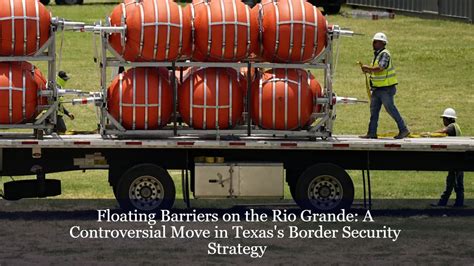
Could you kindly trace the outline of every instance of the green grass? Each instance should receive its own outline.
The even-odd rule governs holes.
[[[334,88],[338,95],[357,97],[366,100],[364,77],[355,63],[359,60],[368,63],[372,58],[371,38],[375,32],[382,31],[386,33],[389,39],[389,46],[400,81],[396,98],[397,105],[411,130],[415,132],[433,131],[443,126],[439,116],[446,107],[455,107],[459,117],[458,121],[465,135],[474,136],[474,97],[472,93],[474,86],[474,45],[474,26],[466,23],[438,20],[423,19],[398,15],[392,20],[371,20],[347,18],[341,15],[327,17],[329,23],[341,25],[363,35],[350,38],[342,38],[339,43],[339,56],[335,77]],[[437,198],[442,191],[446,172],[391,172],[373,171],[372,176],[372,190],[374,198]],[[67,87],[89,91],[99,91],[99,69],[93,62],[94,50],[92,33],[65,32],[62,54],[61,69],[67,71],[72,77]],[[107,171],[87,171],[85,174],[81,172],[71,172],[48,175],[52,178],[61,178],[63,182],[63,198],[113,198],[112,192],[107,184]],[[337,119],[335,125],[335,134],[361,134],[366,132],[369,115],[368,104],[339,106]],[[115,6],[108,4],[95,4],[80,6],[48,6],[54,16],[59,16],[71,20],[92,23],[106,17]],[[77,116],[75,121],[65,120],[69,129],[80,130],[93,130],[97,128],[96,110],[91,105],[68,107]],[[378,127],[380,133],[397,131],[395,123],[383,109]],[[472,173],[466,173],[465,178],[466,198],[474,198],[474,181]],[[361,174],[357,171],[351,171],[356,189],[356,198],[361,198]],[[177,174],[173,174],[179,198],[181,191],[181,183]],[[39,64],[40,68],[45,71],[45,64]],[[58,37],[58,51],[62,39]],[[289,197],[288,189],[285,197]]]
[[[459,117],[458,121],[466,135],[474,135],[474,117],[470,114],[474,112],[474,99],[472,92],[474,81],[473,69],[474,48],[471,44],[474,40],[473,25],[459,22],[423,19],[414,17],[398,16],[392,20],[370,20],[330,16],[329,22],[350,28],[356,32],[365,35],[342,39],[340,43],[340,53],[335,82],[335,91],[340,95],[350,95],[363,99],[367,98],[365,90],[364,78],[355,62],[359,60],[368,64],[373,56],[371,48],[371,38],[375,32],[382,31],[387,34],[389,41],[388,48],[391,52],[397,72],[399,81],[396,99],[397,106],[411,130],[416,132],[433,131],[443,126],[439,116],[446,107],[454,107]],[[368,106],[363,104],[354,106],[341,106],[338,110],[338,118],[335,124],[336,134],[344,134],[365,133],[369,116]],[[397,131],[396,124],[383,110],[380,119],[379,132]]]
[[[334,84],[334,89],[338,95],[350,96],[366,99],[364,76],[356,65],[356,61],[369,63],[372,58],[371,38],[375,32],[382,31],[386,33],[389,39],[388,48],[391,52],[398,73],[399,83],[396,99],[397,106],[409,127],[414,132],[434,131],[443,126],[439,116],[446,107],[455,107],[459,117],[458,121],[465,135],[474,135],[474,98],[472,94],[474,79],[474,66],[473,25],[459,22],[423,19],[398,15],[392,20],[371,20],[351,18],[338,15],[328,17],[329,23],[341,25],[363,35],[350,38],[342,38],[339,43],[339,55]],[[68,83],[68,87],[91,91],[99,91],[99,69],[93,62],[94,50],[92,33],[65,32],[62,56],[61,68],[71,74],[72,78]],[[368,104],[355,105],[339,106],[335,129],[335,134],[361,134],[366,132],[369,116]],[[70,20],[92,23],[106,17],[115,6],[95,4],[80,6],[50,6],[53,16],[65,17]],[[97,126],[96,112],[92,106],[69,107],[76,114],[76,121],[65,120],[69,128],[79,130],[94,130]],[[397,131],[395,123],[383,109],[379,123],[379,133]],[[58,50],[60,41],[58,37]],[[45,70],[44,64],[41,68]]]

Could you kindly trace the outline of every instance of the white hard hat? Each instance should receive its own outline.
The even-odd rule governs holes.
[[[380,32],[379,32],[375,34],[372,40],[374,41],[375,40],[383,41],[384,42],[387,44],[388,43],[388,39],[386,35],[384,33]]]
[[[457,118],[455,110],[452,108],[446,108],[441,116],[442,117],[451,118],[456,119]]]

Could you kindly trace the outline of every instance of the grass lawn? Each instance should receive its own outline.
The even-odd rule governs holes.
[[[465,173],[465,194],[469,208],[459,210],[452,208],[427,208],[427,204],[438,198],[444,187],[445,172],[371,171],[375,223],[350,224],[355,228],[378,229],[387,226],[402,230],[399,240],[395,242],[385,239],[239,239],[218,239],[222,243],[252,245],[268,245],[268,251],[262,259],[256,260],[243,256],[209,256],[206,249],[209,239],[72,239],[68,233],[74,225],[85,229],[149,229],[148,225],[136,223],[97,223],[96,208],[118,208],[107,180],[107,170],[91,170],[49,174],[49,178],[61,179],[63,194],[55,200],[29,199],[14,201],[0,200],[0,217],[2,246],[0,250],[0,265],[19,264],[123,264],[170,264],[178,262],[188,264],[288,264],[405,264],[461,264],[472,265],[474,256],[473,245],[474,173]],[[455,107],[459,117],[458,121],[465,135],[474,136],[474,66],[474,25],[457,22],[423,19],[398,15],[392,20],[369,20],[348,18],[342,15],[328,16],[329,23],[342,25],[364,35],[341,39],[334,86],[337,94],[366,99],[364,78],[355,62],[360,60],[367,63],[372,59],[371,38],[375,32],[382,31],[388,35],[389,45],[400,82],[396,99],[397,104],[410,129],[415,132],[435,131],[443,125],[439,116],[446,107]],[[94,51],[91,33],[65,32],[61,68],[73,76],[67,85],[71,88],[92,91],[99,90],[99,70],[93,61]],[[366,132],[369,116],[368,105],[338,106],[338,116],[335,126],[335,134],[362,134]],[[80,6],[48,6],[54,16],[91,23],[106,17],[116,5],[100,3]],[[90,131],[97,128],[96,110],[91,106],[68,107],[76,116],[75,121],[65,120],[69,129]],[[199,201],[192,204],[201,212],[218,212],[233,205],[227,201]],[[379,133],[396,132],[396,125],[386,112],[382,111],[379,124]],[[356,202],[363,198],[361,171],[348,171],[355,184]],[[180,172],[171,170],[177,193],[177,199],[182,199]],[[246,229],[273,229],[274,223],[246,223]],[[185,223],[189,227],[214,229],[215,223]],[[318,224],[298,222],[290,223],[304,229],[315,228]],[[176,212],[185,212],[183,201],[176,200]],[[343,228],[339,223],[322,224],[330,228]],[[1,177],[0,184],[9,181],[10,177]],[[272,211],[264,208],[256,208],[258,212]],[[286,187],[285,198],[290,199],[290,193]],[[289,211],[301,211],[291,205]],[[45,71],[47,65],[39,64],[40,68]],[[384,200],[394,200],[386,206]],[[350,11],[345,7],[342,13]]]
[[[348,18],[342,15],[327,16],[329,24],[337,24],[364,35],[350,38],[343,38],[339,43],[339,54],[335,77],[334,88],[338,95],[356,97],[366,100],[364,77],[357,66],[355,61],[369,63],[372,58],[371,38],[375,32],[384,31],[390,40],[388,45],[398,73],[399,82],[396,100],[398,108],[411,130],[415,132],[433,131],[443,126],[439,116],[446,107],[455,107],[459,117],[458,121],[465,135],[474,136],[474,97],[472,93],[474,86],[474,45],[473,25],[459,22],[424,19],[399,15],[390,20],[372,20]],[[437,198],[442,191],[446,173],[438,172],[389,172],[377,171],[372,173],[373,196],[377,198]],[[99,68],[93,63],[94,49],[92,33],[65,32],[60,67],[72,76],[67,87],[89,91],[99,91]],[[103,171],[88,171],[84,174],[80,172],[72,172],[48,175],[52,178],[61,178],[63,182],[63,198],[112,198],[113,196],[107,182],[107,173]],[[369,116],[368,104],[338,106],[338,114],[335,126],[335,134],[362,134],[366,132]],[[78,6],[48,6],[54,16],[63,17],[73,21],[83,21],[90,23],[103,19],[111,12],[115,4],[99,4]],[[74,121],[65,119],[69,129],[80,130],[93,130],[97,128],[96,110],[92,105],[68,107],[77,116]],[[379,124],[379,133],[396,132],[396,125],[383,109]],[[466,198],[474,199],[474,179],[472,173],[466,173],[465,178]],[[362,198],[361,174],[357,171],[350,171],[356,187],[356,198]],[[179,173],[174,173],[178,195],[181,191]],[[45,72],[45,64],[37,64]],[[58,39],[58,51],[60,46],[61,34]],[[344,8],[343,13],[351,10]],[[290,197],[287,190],[286,197]],[[3,178],[4,183],[8,178]]]

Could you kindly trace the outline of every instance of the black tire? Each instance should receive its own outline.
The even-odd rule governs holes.
[[[40,0],[40,2],[44,5],[48,5],[50,2],[50,0]]]
[[[83,4],[83,0],[55,0],[56,4],[59,5],[75,5],[79,4],[79,5]]]
[[[174,183],[167,171],[160,167],[152,164],[141,164],[133,167],[126,171],[121,177],[115,190],[115,194],[118,202],[121,208],[127,210],[132,210],[136,209],[143,212],[154,212],[160,209],[168,209],[172,207],[174,203],[176,193]]]
[[[341,6],[342,5],[327,5],[323,7],[325,15],[326,14],[338,14],[340,12]]]
[[[326,163],[322,163],[310,167],[303,173],[297,182],[295,192],[296,196],[295,200],[300,207],[304,209],[309,209],[320,212],[336,212],[342,209],[348,209],[351,207],[354,197],[354,186],[352,180],[345,170],[333,164]]]

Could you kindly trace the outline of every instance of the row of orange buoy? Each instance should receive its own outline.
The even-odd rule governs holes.
[[[109,40],[113,48],[126,59],[132,61],[169,61],[177,59],[190,58],[201,61],[236,61],[255,56],[271,62],[308,62],[323,51],[326,44],[326,22],[320,12],[312,5],[302,0],[265,0],[252,9],[237,0],[195,1],[184,8],[169,0],[153,0],[131,1],[127,0],[115,8],[110,17],[111,25],[127,26],[124,46],[121,34],[112,34]],[[247,78],[232,68],[192,68],[178,88],[178,109],[186,123],[195,129],[229,129],[243,123],[242,118],[247,91]],[[303,127],[308,124],[312,112],[318,112],[319,107],[314,100],[322,94],[321,86],[308,72],[298,69],[275,69],[253,75],[250,112],[254,123],[265,129],[289,130]],[[158,129],[169,123],[173,107],[173,92],[169,70],[162,68],[132,68],[118,75],[107,90],[107,107],[112,116],[127,129]],[[32,56],[46,43],[50,35],[51,15],[42,4],[35,0],[0,0],[0,56]],[[40,96],[40,90],[46,89],[47,81],[36,67],[26,62],[0,63],[0,124],[14,124],[32,121],[38,114],[39,106],[47,104],[45,99]]]
[[[37,0],[0,0],[0,56],[27,56],[34,55],[46,42],[50,36],[50,26],[51,16],[48,10]],[[18,124],[32,121],[38,113],[38,106],[46,103],[45,99],[39,96],[40,90],[46,89],[46,79],[36,67],[27,62],[0,62],[0,124]]]
[[[195,129],[229,129],[244,123],[242,116],[247,89],[247,79],[232,68],[193,68],[187,75],[182,83],[178,85],[178,109],[185,123]],[[299,69],[274,69],[258,74],[259,78],[252,81],[251,112],[254,123],[265,129],[286,130],[291,130],[304,127],[309,123],[311,114],[320,111],[321,106],[316,104],[315,99],[322,96],[322,88],[313,76],[306,71]],[[116,77],[108,89],[107,96],[108,110],[112,116],[128,130],[147,130],[158,129],[170,122],[173,108],[172,95],[173,91],[169,71],[164,68],[131,68]]]
[[[259,57],[268,62],[296,62],[300,63],[311,61],[323,51],[327,43],[327,23],[324,17],[316,7],[304,0],[265,0],[251,8],[238,0],[195,0],[183,8],[171,0],[126,0],[121,4],[116,6],[110,16],[110,25],[115,26],[126,26],[126,33],[124,37],[119,33],[112,34],[109,39],[111,46],[128,61],[168,61],[191,58],[197,61],[216,61],[235,62],[252,56]]]
[[[305,0],[265,0],[251,9],[239,0],[195,0],[184,8],[170,0],[126,0],[115,8],[110,16],[110,26],[126,26],[125,37],[118,33],[110,34],[109,43],[125,60],[137,62],[142,61],[170,61],[180,59],[191,59],[198,61],[236,62],[246,58],[257,57],[269,62],[302,63],[311,61],[323,51],[327,43],[327,23],[319,10]],[[244,123],[242,116],[247,95],[247,78],[232,68],[192,68],[178,86],[178,110],[186,124],[195,129],[230,129]],[[323,94],[321,86],[309,72],[299,69],[274,69],[253,75],[250,111],[254,124],[266,129],[291,130],[305,127],[310,121],[311,113],[320,111],[321,107],[314,101]],[[171,75],[166,69],[148,68],[132,68],[117,76],[107,90],[107,104],[109,113],[127,130],[139,130],[158,129],[170,122],[173,109]]]

